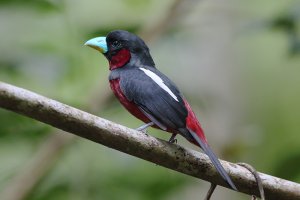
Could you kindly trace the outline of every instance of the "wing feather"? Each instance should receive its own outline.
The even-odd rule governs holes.
[[[155,68],[146,68],[158,76],[159,76],[163,82],[174,95],[176,96],[177,100],[167,92],[165,88],[163,88],[158,84],[150,77],[141,70],[134,68],[135,69],[125,70],[120,74],[120,83],[121,89],[128,100],[132,101],[140,107],[143,112],[145,112],[157,121],[160,125],[151,120],[161,128],[165,126],[169,128],[176,129],[185,127],[186,123],[187,111],[184,104],[183,99],[181,94],[175,85],[164,75]]]

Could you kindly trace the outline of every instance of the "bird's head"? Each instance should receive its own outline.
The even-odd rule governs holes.
[[[116,30],[111,32],[105,37],[99,37],[93,38],[87,41],[85,45],[89,46],[101,52],[108,59],[111,70],[125,66],[128,63],[138,63],[141,65],[146,65],[154,67],[154,63],[150,54],[149,49],[143,40],[138,36],[127,31],[121,30]]]

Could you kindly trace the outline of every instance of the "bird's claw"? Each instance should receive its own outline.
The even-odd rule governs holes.
[[[177,140],[176,137],[175,139],[176,135],[177,134],[173,133],[168,142],[172,144],[176,143],[177,145]]]
[[[139,131],[147,135],[148,131],[147,129],[143,129],[145,130],[141,130]]]
[[[175,144],[173,143],[177,144],[177,139],[173,138],[175,139],[169,139],[169,141],[168,142],[172,144]]]
[[[256,200],[257,199],[255,195],[252,195],[251,200]]]

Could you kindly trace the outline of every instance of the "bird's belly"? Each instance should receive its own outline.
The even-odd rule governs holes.
[[[112,79],[114,80],[110,80],[110,86],[114,94],[123,106],[133,115],[137,118],[146,123],[149,123],[150,121],[138,107],[134,102],[129,101],[123,93],[120,87],[120,80],[118,79]]]

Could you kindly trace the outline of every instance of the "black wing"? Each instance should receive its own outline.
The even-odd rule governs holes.
[[[152,72],[159,76],[165,85],[169,88],[173,95],[173,96],[165,90],[159,85],[148,75],[144,71],[139,68],[134,68],[125,70],[120,74],[120,86],[122,91],[129,101],[133,101],[150,119],[152,121],[161,128],[164,129],[163,126],[174,129],[182,128],[186,126],[187,109],[186,109],[183,101],[182,96],[176,86],[164,75],[155,68],[143,68]]]

